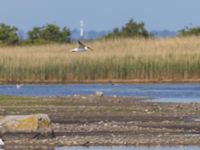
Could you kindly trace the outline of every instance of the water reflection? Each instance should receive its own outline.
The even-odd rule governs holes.
[[[184,146],[170,147],[160,147],[162,146],[156,147],[130,147],[132,146],[128,147],[130,146],[126,147],[122,147],[119,146],[115,147],[58,147],[54,149],[57,150],[199,150],[200,148],[200,147],[190,146],[182,147]]]
[[[0,148],[0,150],[199,150],[200,148],[200,147],[196,146],[184,146],[168,147],[164,146],[150,147],[143,146],[139,147],[129,146],[118,146],[106,147],[102,146],[84,147],[54,147],[56,148],[51,147],[38,145],[39,146],[21,146],[19,145],[17,146],[8,145],[4,148]]]
[[[106,147],[102,146],[84,147],[54,147],[56,148],[51,147],[38,145],[39,146],[21,146],[19,145],[17,146],[8,145],[4,148],[0,148],[0,150],[199,150],[200,148],[200,147],[196,146],[176,146],[168,147],[164,146],[150,147],[143,146],[139,147],[129,146],[118,146]]]
[[[27,145],[5,145],[4,148],[0,149],[1,150],[55,150],[56,148],[43,145],[29,145],[31,146]]]

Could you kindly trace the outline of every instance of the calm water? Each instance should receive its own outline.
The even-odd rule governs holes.
[[[164,147],[166,146],[160,147],[162,146],[154,147],[140,147],[128,146],[126,147],[122,146],[106,147],[97,146],[91,147],[54,147],[56,148],[42,146],[40,147],[41,146],[33,147],[29,147],[19,146],[15,147],[11,146],[8,146],[4,149],[7,150],[5,149],[12,150],[199,150],[200,148],[200,147],[194,146],[189,146],[181,147],[183,146],[171,147]]]
[[[112,95],[121,96],[140,96],[147,97],[155,101],[170,102],[200,102],[200,84],[117,84],[115,85],[107,84],[54,84],[47,85],[43,84],[26,84],[28,85],[24,85],[19,88],[18,89],[16,85],[0,85],[0,95],[7,95],[30,96],[54,96],[77,95],[90,95],[95,93],[95,91],[103,91],[105,95],[112,96]]]
[[[200,147],[197,147],[190,146],[186,147],[87,147],[89,148],[85,147],[67,147],[59,148],[55,148],[55,150],[199,150],[200,148]]]

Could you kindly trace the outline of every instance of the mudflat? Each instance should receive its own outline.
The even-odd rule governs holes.
[[[48,114],[52,122],[52,127],[55,137],[45,135],[39,135],[39,133],[4,133],[2,136],[8,148],[10,145],[23,146],[33,146],[42,145],[51,147],[58,146],[104,146],[129,145],[142,146],[146,145],[150,146],[161,145],[200,145],[200,103],[162,103],[156,102],[140,97],[120,97],[112,96],[114,97],[102,96],[77,96],[55,97],[26,97],[4,96],[0,96],[0,116],[11,115],[43,113]]]

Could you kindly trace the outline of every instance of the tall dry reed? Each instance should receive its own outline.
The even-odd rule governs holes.
[[[0,82],[9,82],[13,83],[18,82],[67,82],[108,81],[131,81],[135,82],[152,81],[199,81],[200,77],[200,38],[194,37],[188,37],[186,38],[151,39],[126,39],[104,40],[86,43],[92,47],[94,51],[82,53],[73,53],[69,50],[77,46],[76,43],[72,44],[60,45],[33,46],[17,47],[4,47],[0,48]]]

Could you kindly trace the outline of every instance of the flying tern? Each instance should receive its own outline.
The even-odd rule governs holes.
[[[78,41],[79,47],[77,48],[72,49],[71,52],[87,52],[85,51],[94,50],[88,46],[87,46],[80,41]]]

